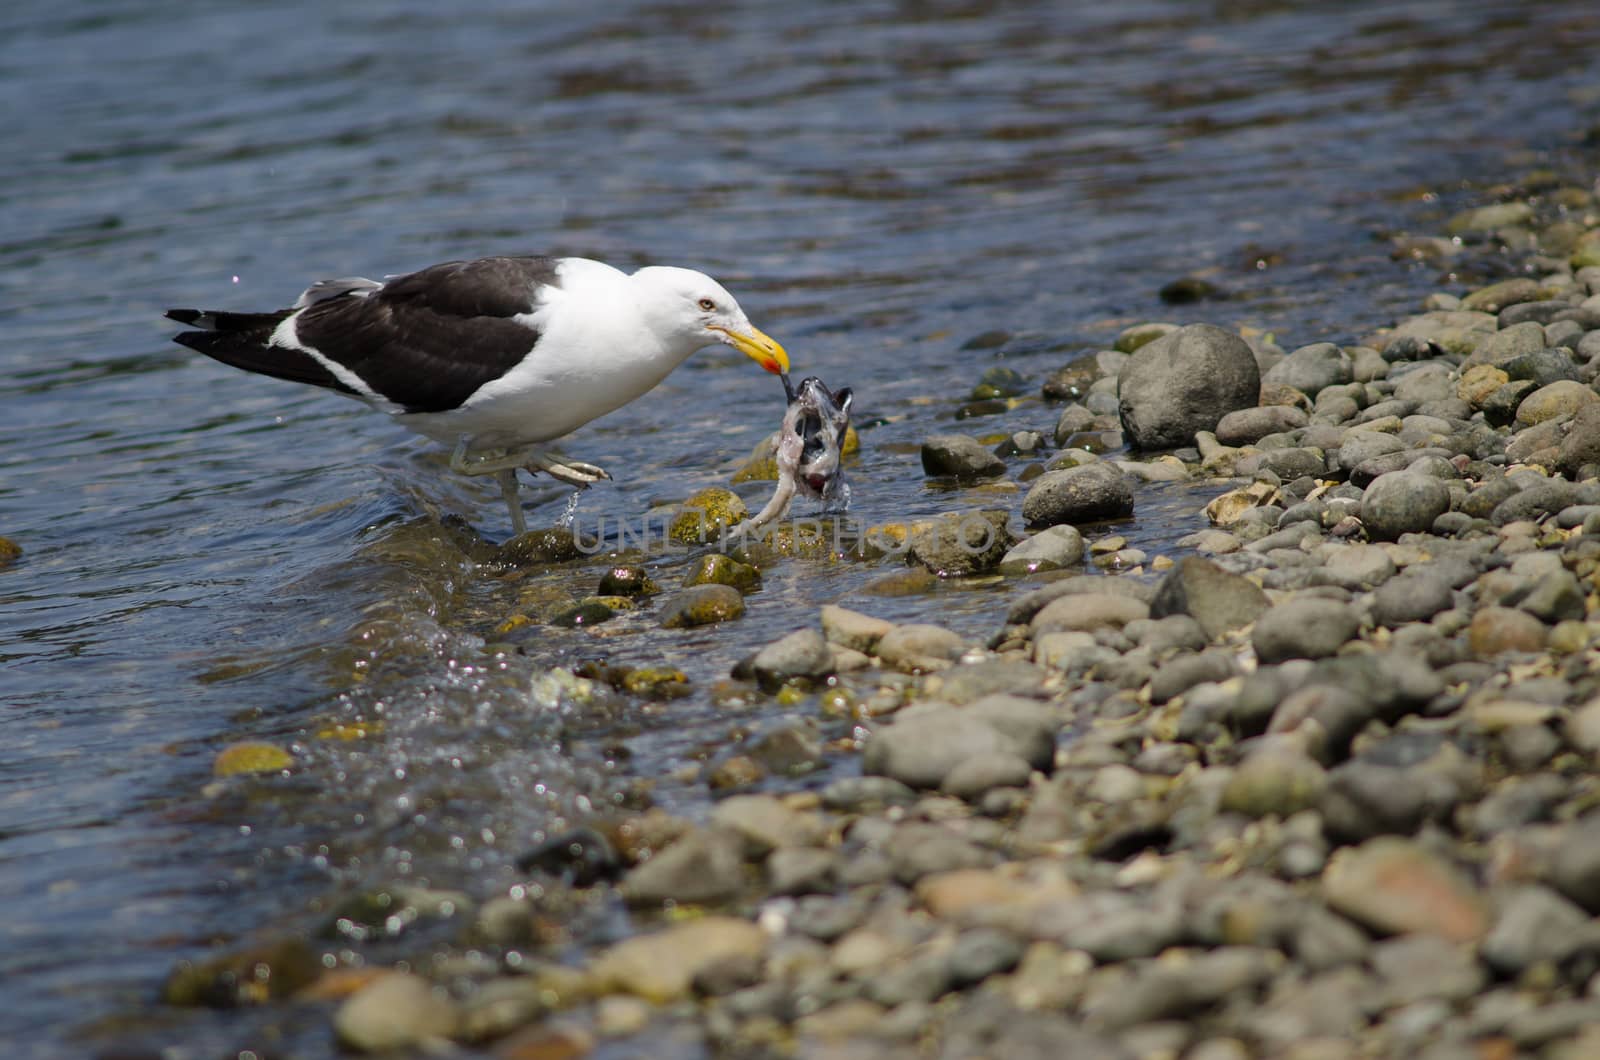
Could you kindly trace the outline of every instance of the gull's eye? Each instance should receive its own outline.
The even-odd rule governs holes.
[[[698,307],[703,311],[710,312],[716,308],[716,304],[711,298],[701,298],[698,302]]]

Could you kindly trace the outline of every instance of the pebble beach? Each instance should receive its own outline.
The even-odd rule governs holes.
[[[1373,323],[1364,342],[1281,348],[1271,337],[1174,319],[1136,324],[1042,378],[985,377],[970,400],[993,401],[1024,386],[1045,400],[928,437],[919,454],[927,475],[974,501],[936,520],[869,527],[852,561],[879,564],[883,592],[913,591],[927,579],[1004,579],[1005,603],[987,640],[957,635],[933,608],[914,623],[829,604],[728,670],[712,694],[746,737],[678,779],[707,797],[686,813],[651,805],[648,787],[522,853],[516,882],[471,893],[397,881],[331,910],[335,945],[295,936],[174,967],[163,994],[171,1005],[291,1005],[355,1052],[423,1051],[516,1058],[631,1056],[1256,1058],[1422,1057],[1428,1060],[1600,1056],[1600,390],[1600,210],[1592,185],[1535,172],[1431,233],[1391,237],[1397,259],[1492,262],[1507,278],[1432,294],[1412,317]],[[839,561],[825,533],[790,527],[721,552],[694,541],[746,514],[738,495],[718,487],[684,504],[669,531],[699,553],[678,588],[645,557],[578,556],[569,530],[538,530],[481,556],[507,570],[563,563],[598,572],[594,594],[537,620],[602,625],[620,611],[674,628],[725,629],[772,564]],[[677,670],[589,666],[545,674],[544,692],[578,708],[618,693],[670,705],[686,679]],[[1117,533],[1155,482],[1213,487],[1172,552],[1146,555]],[[221,784],[271,784],[286,764],[269,746],[239,749]],[[425,949],[391,956],[363,944],[376,926],[432,923]],[[500,623],[508,651],[523,623]]]

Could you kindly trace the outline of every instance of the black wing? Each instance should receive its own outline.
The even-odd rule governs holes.
[[[534,308],[539,287],[556,284],[558,260],[544,257],[499,257],[441,264],[395,278],[375,289],[358,287],[312,299],[294,321],[298,342],[353,373],[371,391],[409,412],[440,412],[460,406],[481,387],[505,374],[528,354],[540,336],[536,330],[511,318]],[[361,391],[344,383],[314,357],[302,351],[269,343],[274,330],[293,309],[266,314],[249,314],[171,310],[168,317],[202,329],[179,334],[174,340],[219,360],[250,371],[354,394]]]
[[[540,337],[536,330],[511,318],[534,309],[538,287],[556,283],[556,260],[542,257],[505,257],[439,264],[392,280],[366,297],[341,297],[313,304],[296,319],[295,329],[300,342],[355,373],[370,389],[409,412],[436,412],[458,407],[482,386],[504,375],[527,355]]]

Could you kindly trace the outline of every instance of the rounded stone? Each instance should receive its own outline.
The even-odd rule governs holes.
[[[1061,569],[1081,563],[1084,555],[1085,545],[1082,535],[1070,524],[1061,524],[1045,528],[1009,550],[1003,557],[999,565],[1000,574],[1017,575]]]
[[[1436,478],[1402,471],[1379,475],[1364,491],[1361,503],[1361,519],[1371,537],[1381,540],[1394,540],[1403,534],[1427,532],[1439,516],[1450,509],[1450,491],[1445,483]]]
[[[401,1049],[433,1039],[447,1038],[457,1028],[458,1008],[443,991],[419,976],[410,973],[394,972],[383,975],[348,998],[334,1014],[333,1025],[338,1040],[344,1047],[360,1052],[381,1052]]]
[[[1311,397],[1327,387],[1351,382],[1353,375],[1353,362],[1343,350],[1333,343],[1322,342],[1305,346],[1293,351],[1266,373],[1261,382],[1288,385]]]
[[[952,477],[963,480],[971,480],[996,477],[1004,474],[1006,470],[1004,461],[976,439],[966,435],[944,434],[929,437],[921,446],[921,462],[926,474],[935,477]]]
[[[1353,607],[1338,601],[1312,597],[1292,599],[1272,607],[1257,620],[1252,635],[1252,642],[1259,660],[1265,664],[1293,658],[1317,659],[1333,655],[1359,632],[1360,620]]]
[[[663,606],[661,624],[664,628],[687,628],[719,623],[740,617],[744,611],[743,596],[735,589],[727,585],[709,584],[694,586],[683,590],[669,598]]]
[[[1133,512],[1134,500],[1131,480],[1117,468],[1105,462],[1096,462],[1062,470],[1049,472],[1034,481],[1024,500],[1022,514],[1030,528],[1069,523],[1089,522],[1126,516]]]
[[[1526,612],[1511,608],[1492,606],[1482,608],[1474,615],[1468,630],[1468,645],[1474,656],[1486,658],[1505,652],[1540,652],[1544,650],[1548,631],[1539,619]]]
[[[1241,337],[1210,324],[1193,324],[1141,345],[1124,365],[1118,379],[1119,414],[1130,445],[1137,450],[1171,448],[1193,444],[1196,432],[1213,430],[1225,414],[1257,405],[1261,386],[1260,371],[1253,351]]]

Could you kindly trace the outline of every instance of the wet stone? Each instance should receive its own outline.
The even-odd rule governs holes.
[[[605,836],[591,828],[581,827],[551,837],[517,858],[515,863],[523,872],[538,871],[565,877],[576,887],[587,887],[604,880],[615,878],[622,866],[615,849]]]
[[[228,1008],[286,997],[314,982],[323,971],[318,955],[300,938],[287,938],[197,962],[180,960],[169,975],[161,991],[162,1002],[172,1005]]]
[[[693,545],[716,541],[734,526],[748,517],[748,509],[738,495],[723,487],[710,487],[694,494],[684,502],[669,523],[667,532],[670,539],[679,543]]]
[[[966,512],[948,513],[928,522],[916,524],[911,533],[909,554],[912,559],[939,577],[963,576],[987,572],[998,565],[1012,544],[1013,538],[1007,526],[1008,512],[993,510],[975,510]]]
[[[638,597],[653,595],[659,592],[659,588],[643,567],[627,565],[619,565],[608,569],[599,582],[597,594],[603,596]]]
[[[1025,522],[1031,527],[1043,527],[1065,523],[1076,524],[1122,517],[1133,513],[1134,500],[1131,480],[1114,466],[1103,461],[1063,470],[1048,472],[1033,483],[1024,499],[1022,512]]]
[[[752,565],[740,562],[723,553],[712,553],[698,558],[685,579],[685,587],[704,585],[723,585],[732,587],[742,593],[754,591],[760,587],[761,579],[759,569]]]
[[[823,681],[834,672],[833,654],[821,631],[806,629],[794,632],[764,647],[757,652],[752,663],[752,671],[763,688],[773,690],[792,682],[811,684]]]
[[[1061,524],[1045,528],[1004,553],[998,568],[1001,574],[1019,575],[1060,569],[1076,565],[1082,561],[1086,546],[1081,534],[1071,525]]]
[[[581,557],[584,553],[571,530],[559,526],[526,532],[505,542],[496,553],[491,563],[504,566],[518,567],[540,566],[564,562]]]
[[[719,623],[740,617],[744,611],[744,601],[738,590],[726,585],[712,584],[691,587],[669,596],[662,607],[661,625],[666,628],[685,628]]]
[[[976,439],[967,435],[944,434],[930,437],[921,446],[921,459],[924,472],[931,477],[951,477],[960,480],[974,480],[1004,475],[1006,470],[1005,462]]]

